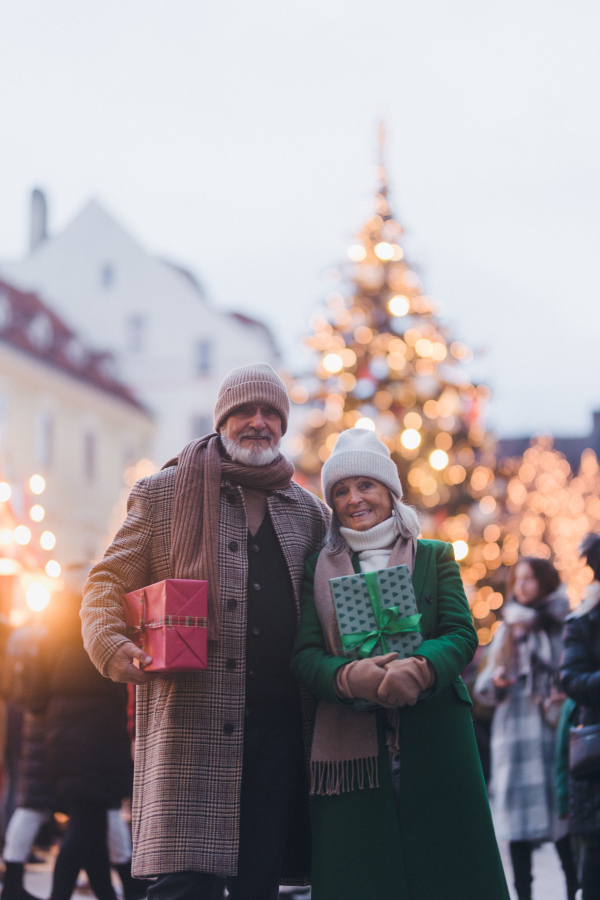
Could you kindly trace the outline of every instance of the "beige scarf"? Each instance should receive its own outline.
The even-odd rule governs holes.
[[[321,795],[337,794],[358,789],[378,787],[378,746],[376,717],[371,710],[360,711],[347,706],[321,700],[317,708],[311,755],[311,793]],[[329,582],[331,578],[354,574],[351,553],[345,552],[334,554],[325,549],[320,552],[315,572],[314,587],[315,606],[329,653],[338,656],[342,655],[340,635],[335,614]],[[411,575],[414,569],[417,545],[416,538],[408,539],[400,536],[393,547],[387,566],[408,565]],[[397,711],[388,711],[392,724],[398,729]]]
[[[172,523],[171,570],[174,578],[208,580],[208,640],[218,640],[220,636],[220,603],[218,549],[220,493],[222,478],[245,487],[261,490],[282,490],[289,487],[294,470],[293,464],[280,454],[272,463],[264,466],[248,466],[231,461],[224,453],[219,435],[214,433],[188,444],[177,458],[170,460],[163,468],[177,465]]]

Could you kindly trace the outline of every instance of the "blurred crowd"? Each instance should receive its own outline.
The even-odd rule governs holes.
[[[498,838],[508,842],[518,900],[532,900],[532,852],[544,842],[554,842],[563,870],[567,900],[575,900],[581,887],[583,900],[600,900],[600,766],[583,774],[570,771],[569,746],[572,731],[600,724],[600,535],[589,535],[582,545],[582,554],[594,575],[582,604],[571,613],[565,589],[553,564],[546,559],[522,558],[510,573],[501,627],[488,647],[481,647],[465,676],[474,700],[474,723],[481,760],[489,788]],[[33,900],[23,886],[24,869],[41,847],[54,847],[55,860],[51,900],[69,900],[84,869],[92,892],[101,900],[117,900],[110,871],[117,871],[125,900],[139,900],[146,895],[148,882],[131,877],[131,836],[128,811],[132,788],[132,761],[134,688],[102,678],[90,661],[82,644],[79,615],[80,595],[64,593],[32,623],[12,630],[3,624],[0,639],[2,663],[2,744],[4,749],[0,821],[3,843],[4,874],[1,900]]]
[[[146,895],[147,882],[131,878],[132,841],[127,810],[132,790],[133,691],[100,676],[83,648],[79,614],[81,595],[67,592],[54,596],[52,604],[37,616],[34,622],[10,631],[5,627],[2,643],[3,760],[0,826],[4,837],[3,856],[5,870],[1,897],[5,900],[33,900],[23,886],[24,866],[35,859],[40,847],[53,848],[55,855],[51,900],[67,900],[74,892],[81,870],[85,871],[91,889],[100,900],[117,900],[110,871],[117,871],[125,900],[138,900]]]

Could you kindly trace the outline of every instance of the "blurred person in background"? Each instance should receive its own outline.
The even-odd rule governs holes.
[[[503,608],[504,621],[492,640],[487,664],[475,683],[475,695],[481,703],[495,708],[491,741],[491,794],[495,825],[499,838],[508,841],[518,900],[532,900],[532,851],[539,843],[554,841],[565,875],[568,900],[574,900],[578,889],[577,876],[566,821],[559,819],[556,801],[555,768],[556,727],[565,696],[558,688],[558,669],[562,646],[561,635],[563,622],[569,610],[568,598],[561,586],[558,572],[549,560],[528,557],[518,560],[509,583],[509,597]]]
[[[48,676],[46,719],[46,740],[48,771],[55,790],[58,808],[70,817],[54,868],[51,900],[68,900],[75,888],[79,871],[85,868],[92,888],[99,900],[116,900],[111,880],[107,840],[108,811],[119,809],[123,799],[131,796],[133,775],[130,739],[127,728],[128,689],[100,676],[84,650],[79,619],[80,595],[71,594],[62,596],[54,612],[47,650]],[[125,892],[132,899],[145,896],[147,883],[131,881],[130,863],[123,862],[116,866],[122,879]],[[128,856],[128,847],[123,846],[122,856]]]
[[[567,619],[564,635],[564,652],[561,664],[561,678],[563,687],[568,695],[578,706],[577,720],[580,725],[586,726],[600,723],[600,534],[590,534],[583,540],[580,550],[594,577],[581,604]],[[584,900],[600,900],[600,767],[589,775],[575,775],[571,773],[569,779],[569,827],[582,846],[582,859],[581,880]]]

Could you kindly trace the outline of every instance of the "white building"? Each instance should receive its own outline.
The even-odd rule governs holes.
[[[149,414],[128,389],[116,379],[109,354],[90,351],[69,327],[35,294],[24,292],[0,279],[0,482],[0,576],[24,575],[43,569],[50,558],[60,562],[62,567],[89,565],[105,549],[113,510],[125,488],[124,471],[135,468],[149,453],[155,428]],[[32,475],[43,476],[46,488],[38,495],[29,487]],[[17,525],[31,533],[26,540],[14,533]],[[42,538],[44,531],[51,536],[49,541]]]
[[[176,454],[189,440],[212,430],[212,412],[220,380],[234,367],[259,361],[278,366],[278,353],[272,335],[266,325],[242,315],[218,311],[209,305],[197,281],[188,273],[148,253],[95,201],[90,202],[62,233],[46,238],[45,205],[40,192],[33,192],[32,251],[24,261],[0,266],[6,280],[42,294],[49,304],[92,346],[107,347],[115,356],[118,375],[153,414],[157,426],[152,458],[159,466]]]

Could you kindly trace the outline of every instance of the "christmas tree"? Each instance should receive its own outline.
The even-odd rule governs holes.
[[[398,465],[405,500],[420,512],[423,536],[452,541],[470,597],[475,604],[484,596],[488,599],[488,614],[477,622],[481,642],[488,642],[496,624],[495,610],[503,600],[494,587],[494,572],[502,565],[497,497],[503,494],[504,484],[495,477],[494,441],[482,424],[489,388],[469,382],[463,364],[472,358],[471,350],[453,337],[437,316],[434,301],[424,293],[420,279],[405,257],[402,226],[391,213],[385,167],[381,157],[374,215],[365,223],[348,249],[348,260],[339,269],[337,287],[326,296],[324,308],[311,318],[312,335],[305,342],[316,354],[315,371],[297,380],[291,389],[292,401],[303,407],[302,432],[289,441],[287,450],[294,461],[299,481],[318,493],[320,468],[329,455],[341,431],[354,426],[375,429]]]

